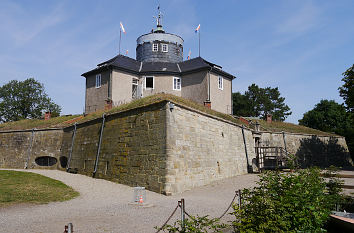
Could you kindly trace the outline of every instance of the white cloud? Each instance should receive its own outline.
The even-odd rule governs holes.
[[[1,5],[2,10],[0,10],[0,20],[5,23],[0,26],[0,30],[4,32],[7,37],[18,46],[24,45],[30,41],[35,38],[42,32],[49,28],[54,26],[61,22],[65,19],[65,14],[63,9],[62,4],[58,4],[51,10],[50,10],[44,14],[37,14],[37,12],[31,11],[27,11],[24,7],[11,2],[3,2]]]
[[[320,22],[321,10],[321,8],[311,3],[306,3],[306,4],[299,8],[300,9],[293,8],[291,8],[296,10],[290,14],[290,16],[277,26],[276,30],[278,33],[289,34],[302,34],[310,30],[314,27],[318,26]]]

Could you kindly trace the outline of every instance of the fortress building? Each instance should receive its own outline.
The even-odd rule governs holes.
[[[139,98],[162,92],[171,94],[185,98],[207,106],[212,109],[223,113],[232,114],[232,80],[236,77],[224,71],[221,66],[211,63],[200,57],[183,61],[183,40],[180,36],[165,32],[162,25],[161,18],[161,12],[159,12],[157,19],[157,25],[156,29],[137,38],[136,55],[136,60],[122,55],[118,55],[111,59],[102,63],[98,64],[96,68],[83,74],[86,80],[85,113],[88,113],[123,104]]]
[[[183,39],[177,35],[167,33],[163,30],[160,12],[157,18],[157,28],[150,33],[137,37],[136,60],[120,54],[100,64],[94,69],[83,74],[86,79],[86,95],[85,112],[88,113],[129,102],[135,99],[162,92],[170,94],[155,95],[115,111],[89,116],[63,116],[47,121],[30,120],[26,123],[1,124],[0,129],[0,168],[35,168],[56,169],[105,179],[134,187],[141,186],[154,192],[171,195],[227,178],[252,172],[288,167],[288,157],[295,155],[300,165],[304,167],[316,165],[322,167],[333,165],[340,167],[352,165],[347,145],[343,137],[288,123],[259,121],[255,122],[242,118],[230,117],[232,103],[231,95],[233,75],[223,71],[221,67],[199,57],[189,60],[183,61]],[[184,99],[190,99],[220,112],[212,111]]]

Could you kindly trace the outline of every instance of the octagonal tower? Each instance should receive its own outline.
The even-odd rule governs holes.
[[[162,26],[162,16],[160,11],[158,7],[159,12],[156,18],[157,22],[157,26],[156,29],[151,31],[151,33],[145,34],[137,38],[136,57],[136,61],[147,62],[168,62],[177,63],[183,61],[183,39],[179,36],[174,34],[166,33],[165,32]]]

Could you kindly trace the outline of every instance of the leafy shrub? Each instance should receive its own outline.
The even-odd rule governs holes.
[[[235,229],[239,232],[320,232],[325,231],[323,227],[336,203],[340,200],[340,183],[338,179],[334,178],[330,178],[329,183],[320,177],[320,170],[316,168],[309,168],[289,173],[283,173],[276,171],[269,171],[260,175],[260,180],[257,187],[250,189],[244,189],[242,192],[242,203],[241,208],[235,205],[233,206],[234,210],[233,214],[236,219],[233,223]]]
[[[161,229],[165,232],[174,233],[178,232],[185,233],[202,233],[213,232],[217,233],[218,232],[222,232],[221,230],[227,226],[226,224],[220,223],[220,219],[216,218],[211,218],[211,219],[207,216],[201,216],[203,217],[197,216],[191,216],[191,218],[186,218],[184,222],[184,228],[181,220],[177,220],[173,225],[167,225]]]

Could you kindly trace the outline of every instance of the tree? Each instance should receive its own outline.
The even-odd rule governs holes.
[[[339,87],[340,96],[344,99],[347,108],[350,112],[354,112],[354,63],[352,67],[351,67],[343,73],[343,76],[342,81],[344,82],[343,86]]]
[[[285,120],[287,116],[291,114],[290,109],[284,102],[285,98],[280,96],[280,93],[277,87],[273,88],[269,87],[263,88],[258,87],[256,84],[253,84],[247,88],[249,89],[243,95],[239,92],[233,93],[233,115],[256,117],[260,117],[265,120],[268,114],[272,114],[274,120],[283,121]]]
[[[58,116],[62,108],[56,104],[49,98],[45,92],[43,85],[34,79],[30,78],[22,81],[13,80],[4,85],[0,89],[0,122],[16,121],[22,119],[27,119],[40,118],[44,112],[48,111],[52,112],[52,116]]]
[[[351,125],[351,120],[344,106],[337,103],[333,100],[321,100],[320,103],[316,104],[314,108],[304,114],[302,119],[299,120],[299,124],[312,128],[327,132],[334,132],[339,134],[345,129],[349,128]]]
[[[312,128],[327,132],[333,132],[340,135],[345,137],[347,142],[348,147],[353,159],[354,143],[354,122],[353,113],[347,112],[344,106],[335,102],[334,100],[321,100],[320,103],[316,104],[314,108],[304,114],[303,118],[299,120],[299,124]]]
[[[300,169],[290,173],[282,173],[278,171],[268,171],[259,175],[260,179],[257,186],[251,189],[246,189],[242,190],[242,199],[241,207],[233,205],[234,210],[233,214],[236,219],[232,222],[238,232],[324,232],[324,226],[336,204],[343,198],[341,196],[340,179],[333,177],[327,181],[320,176],[321,170],[313,167],[308,169]]]

